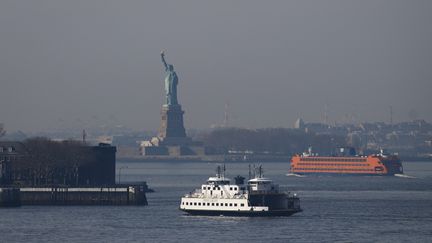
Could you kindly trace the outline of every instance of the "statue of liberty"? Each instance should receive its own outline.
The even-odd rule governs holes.
[[[166,63],[165,59],[165,55],[163,51],[162,50],[161,55],[162,61],[164,65],[166,74],[165,81],[165,88],[166,98],[165,105],[178,105],[177,96],[177,91],[178,77],[174,69],[173,65],[169,64]]]

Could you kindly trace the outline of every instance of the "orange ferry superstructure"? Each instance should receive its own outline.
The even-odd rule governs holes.
[[[336,174],[359,175],[386,175],[403,174],[403,168],[400,159],[395,155],[386,155],[382,153],[366,156],[319,156],[311,154],[294,155],[291,160],[291,165],[290,172],[297,174],[313,174],[317,173],[324,174]]]

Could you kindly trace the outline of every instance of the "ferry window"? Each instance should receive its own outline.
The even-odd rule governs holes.
[[[241,203],[240,206],[243,207],[244,207],[244,203]]]
[[[237,191],[239,189],[236,187],[233,189]]]
[[[230,190],[232,190],[232,187],[230,187]]]
[[[216,203],[216,206],[219,206],[219,203]]]
[[[214,206],[216,204],[212,203],[211,206]]]
[[[206,189],[210,190],[212,188],[209,187]]]
[[[237,207],[237,203],[235,203],[234,206]]]
[[[228,203],[225,203],[225,206],[228,206]]]
[[[207,203],[207,206],[210,206],[210,203]]]
[[[194,205],[196,206],[197,204],[195,201]]]
[[[230,203],[229,206],[232,207],[232,203]]]
[[[184,205],[184,202],[182,202],[182,205]]]
[[[199,206],[201,206],[201,203],[198,203]]]

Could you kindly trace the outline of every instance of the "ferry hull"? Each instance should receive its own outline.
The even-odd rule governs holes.
[[[179,209],[187,213],[192,215],[211,216],[234,216],[239,217],[237,216],[252,217],[263,217],[284,216],[290,216],[294,214],[303,211],[300,209],[282,210],[260,211],[226,211],[204,210],[195,210]]]
[[[385,174],[367,173],[339,173],[333,172],[335,173],[327,172],[290,172],[297,175],[318,176],[393,176],[396,174],[391,174],[389,173]]]

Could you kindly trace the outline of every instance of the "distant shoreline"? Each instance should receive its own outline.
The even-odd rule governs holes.
[[[291,158],[290,156],[256,156],[249,158],[245,159],[237,156],[232,157],[228,157],[221,155],[214,155],[210,156],[206,156],[202,157],[198,156],[183,156],[179,157],[167,156],[145,156],[117,157],[115,161],[122,163],[122,162],[135,163],[158,162],[185,162],[208,163],[233,163],[231,162],[240,163],[265,163],[269,162],[288,163],[290,162]],[[432,162],[432,158],[410,157],[401,157],[401,162]]]

